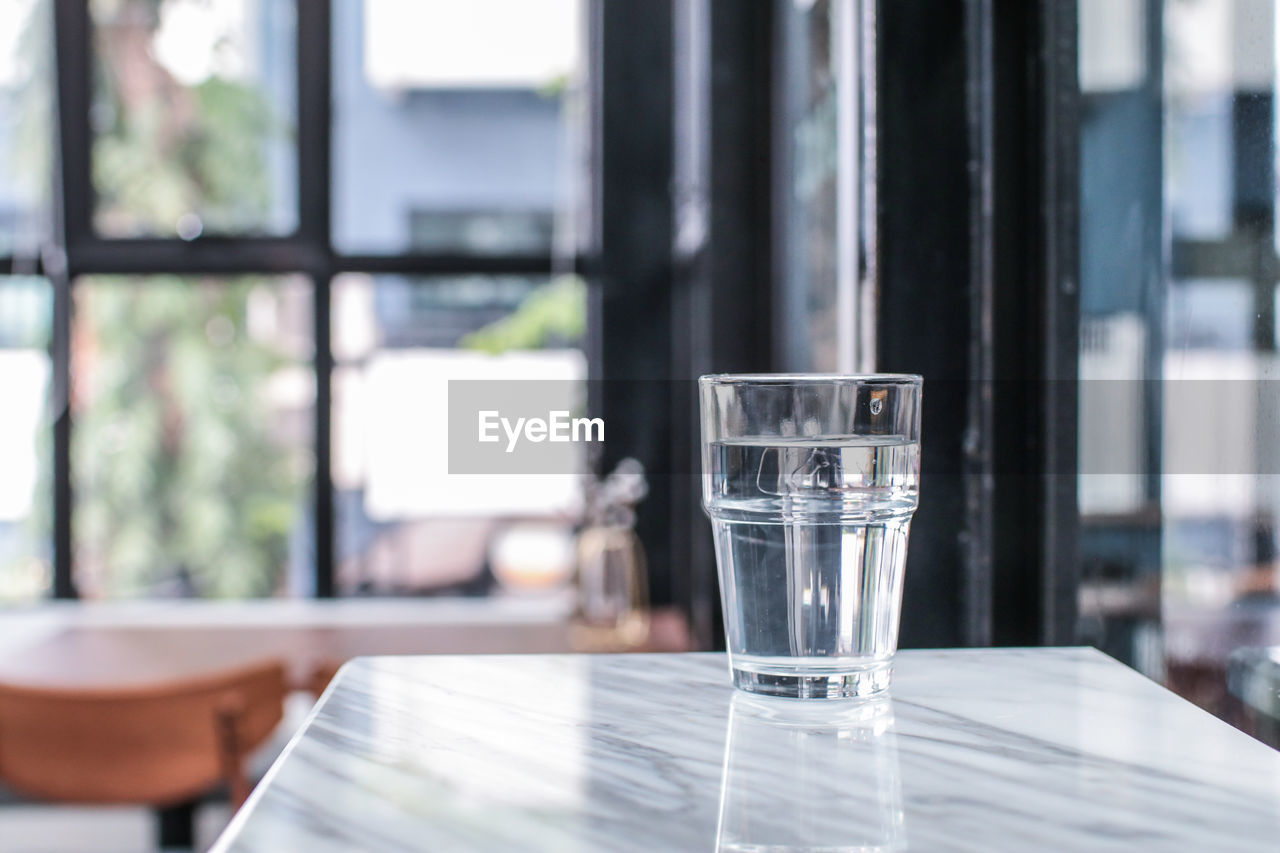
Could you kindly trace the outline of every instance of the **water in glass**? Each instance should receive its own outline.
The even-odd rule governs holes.
[[[826,689],[819,676],[825,672],[853,679],[853,693],[876,693],[888,685],[889,663],[896,648],[902,583],[910,521],[918,502],[919,442],[901,435],[843,435],[839,436],[745,436],[713,441],[710,448],[710,490],[706,507],[713,523],[729,647],[738,684],[755,692],[796,695],[796,675],[803,675],[800,689]]]

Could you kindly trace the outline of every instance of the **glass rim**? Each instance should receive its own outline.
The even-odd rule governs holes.
[[[749,373],[735,374],[704,374],[698,380],[701,385],[750,385],[771,386],[838,385],[845,384],[852,385],[921,386],[924,378],[918,374],[890,373],[846,374],[824,373]]]

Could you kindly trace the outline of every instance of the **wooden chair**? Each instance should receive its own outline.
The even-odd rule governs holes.
[[[234,809],[242,805],[250,790],[244,769],[245,758],[268,738],[282,719],[286,685],[284,664],[274,661],[238,669],[164,684],[118,689],[64,689],[0,684],[0,779],[22,794],[49,801],[85,804],[136,804],[163,807],[190,802],[222,782],[229,786]]]
[[[316,700],[320,697],[336,675],[344,662],[333,659],[325,659],[316,663],[312,668],[307,679],[307,690]]]

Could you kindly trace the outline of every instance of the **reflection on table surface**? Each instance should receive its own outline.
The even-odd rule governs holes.
[[[726,740],[716,848],[722,851],[858,850],[863,852],[907,849],[901,783],[892,699],[882,698],[815,708],[795,701],[762,699],[739,693],[732,698]],[[786,818],[760,822],[759,816],[772,813]]]

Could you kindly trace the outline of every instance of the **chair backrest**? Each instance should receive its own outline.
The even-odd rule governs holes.
[[[233,784],[243,756],[266,740],[282,718],[285,693],[285,667],[276,661],[170,683],[123,689],[64,689],[0,684],[0,778],[19,792],[46,800],[83,803],[128,803],[162,805],[192,799],[222,780]]]

